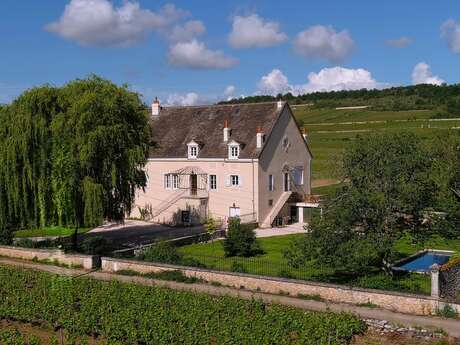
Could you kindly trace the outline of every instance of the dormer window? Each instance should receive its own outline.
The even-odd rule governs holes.
[[[233,140],[228,145],[228,158],[231,159],[237,159],[239,158],[240,150],[240,144]]]
[[[188,159],[197,159],[199,152],[199,145],[193,140],[187,144],[188,148]]]

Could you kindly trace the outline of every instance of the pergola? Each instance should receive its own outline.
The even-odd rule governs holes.
[[[193,193],[193,190],[206,190],[207,186],[208,174],[199,167],[193,166],[186,166],[186,167],[170,172],[170,174],[178,176],[178,188],[183,189],[190,189]]]

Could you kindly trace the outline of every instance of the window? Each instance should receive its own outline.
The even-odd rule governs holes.
[[[269,191],[274,191],[274,177],[273,175],[269,175],[269,179],[268,184]]]
[[[269,199],[268,202],[268,206],[271,206],[269,207],[273,206],[273,199]]]
[[[174,174],[175,175],[169,175],[172,176],[172,188],[174,189],[178,189],[179,187],[179,176]]]
[[[240,181],[239,180],[239,176],[237,175],[231,175],[230,178],[230,182],[231,186],[238,186]]]
[[[289,139],[285,136],[283,139],[282,144],[283,148],[287,153],[288,151],[290,146]]]
[[[239,158],[240,148],[240,144],[233,140],[232,141],[232,142],[228,144],[228,155],[229,159],[237,159]]]
[[[164,177],[164,188],[166,189],[170,189],[171,187],[171,183],[170,176],[169,174],[165,174]]]
[[[191,159],[197,158],[198,154],[198,146],[189,146],[189,153],[188,158]]]
[[[294,183],[298,186],[303,185],[303,168],[302,166],[298,166],[293,169],[293,174],[292,172]]]
[[[291,191],[291,181],[289,173],[288,174],[287,172],[283,174],[284,190],[286,192]]]
[[[210,175],[209,177],[210,185],[209,183],[210,189],[211,190],[216,190],[217,188],[217,175]]]
[[[237,159],[239,155],[239,147],[237,146],[231,146],[230,149],[230,156],[229,158],[233,159]]]
[[[199,144],[193,140],[187,144],[188,150],[188,159],[195,159],[198,157],[199,151]]]
[[[179,176],[175,174],[165,174],[164,177],[164,188],[167,189],[178,189],[179,187]]]

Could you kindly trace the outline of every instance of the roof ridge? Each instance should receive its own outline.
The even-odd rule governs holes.
[[[279,101],[266,101],[264,102],[260,102],[240,103],[218,104],[202,105],[179,106],[171,105],[173,106],[165,105],[161,107],[163,107],[168,109],[172,109],[176,108],[183,109],[191,108],[191,109],[195,108],[212,107],[222,107],[235,106],[250,105],[271,104],[275,104]],[[281,102],[287,103],[287,101],[283,101]]]

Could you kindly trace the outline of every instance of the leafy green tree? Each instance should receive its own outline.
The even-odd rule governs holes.
[[[442,162],[446,157],[432,148],[440,143],[425,145],[420,137],[409,133],[390,134],[384,133],[358,138],[344,155],[343,162],[344,177],[350,182],[326,205],[323,219],[317,218],[310,224],[310,232],[304,237],[294,242],[284,255],[293,266],[300,266],[311,260],[320,265],[326,265],[340,271],[351,273],[364,273],[380,268],[388,269],[388,264],[394,257],[394,241],[404,232],[410,232],[417,240],[422,241],[436,232],[436,220],[430,216],[445,208],[446,200],[450,200],[452,194],[449,190],[450,179],[442,175],[453,175],[455,168],[450,169],[451,173],[445,173],[446,163]],[[449,213],[445,220],[451,217],[455,218],[457,213]],[[448,140],[439,138],[446,144]]]
[[[48,225],[75,226],[83,225],[94,226],[100,224],[103,219],[121,221],[126,213],[131,210],[135,189],[145,186],[146,179],[143,167],[145,163],[149,137],[148,123],[144,105],[141,101],[139,95],[96,76],[73,81],[59,88],[48,86],[33,88],[23,93],[12,104],[0,107],[0,232],[23,227],[42,227]]]
[[[223,242],[223,246],[226,257],[239,256],[246,257],[250,257],[259,254],[264,253],[257,241],[255,231],[249,226],[241,223],[239,218],[230,218],[229,221],[227,236]]]

